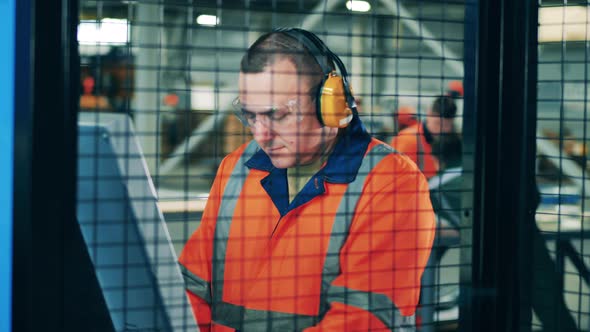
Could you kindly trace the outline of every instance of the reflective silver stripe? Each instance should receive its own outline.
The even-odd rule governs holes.
[[[213,293],[212,318],[216,323],[242,331],[272,331],[276,330],[287,331],[294,331],[315,325],[318,317],[303,315],[248,309],[238,305],[222,302],[224,280],[225,260],[229,231],[238,199],[249,171],[244,163],[258,150],[258,146],[253,140],[248,146],[238,161],[227,183],[219,210],[216,224],[213,266]]]
[[[208,282],[189,271],[186,267],[179,263],[184,280],[185,284],[185,288],[191,292],[207,302],[207,303],[211,304],[211,295],[210,286],[209,282]]]
[[[406,317],[401,315],[393,302],[383,294],[371,293],[348,289],[332,285],[332,283],[341,272],[340,265],[340,252],[348,236],[351,223],[368,174],[387,155],[396,151],[386,145],[377,145],[364,157],[355,180],[349,184],[337,211],[325,260],[322,279],[322,293],[320,317],[324,316],[329,308],[330,302],[334,301],[358,307],[372,313],[391,329],[395,328],[396,331],[415,331],[415,316]]]
[[[318,316],[312,316],[260,310],[248,309],[238,305],[223,302],[217,304],[213,310],[214,321],[219,324],[236,329],[241,332],[278,331],[299,331],[305,328],[310,327],[316,324],[318,320]]]
[[[337,286],[333,286],[329,289],[327,298],[329,302],[338,302],[353,306],[370,312],[380,320],[390,329],[396,331],[401,331],[406,332],[415,331],[415,316],[402,316],[396,306],[387,296],[383,294],[359,291]]]
[[[219,209],[215,228],[213,252],[212,273],[213,306],[222,300],[223,296],[225,261],[230,226],[232,221],[236,204],[242,190],[242,188],[249,171],[245,163],[259,148],[256,142],[253,139],[246,148],[237,162],[228,181],[224,190],[222,200]]]
[[[351,223],[367,176],[374,166],[386,156],[394,151],[391,147],[384,145],[378,145],[373,148],[363,159],[355,180],[349,184],[346,191],[343,196],[336,214],[327,251],[323,269],[322,282],[322,297],[320,303],[320,315],[322,316],[327,312],[329,304],[326,300],[327,292],[335,278],[341,273],[340,262],[340,251],[348,236]]]

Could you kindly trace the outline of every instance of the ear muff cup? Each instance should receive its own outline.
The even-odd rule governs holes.
[[[339,57],[335,54],[314,34],[308,31],[297,28],[278,28],[273,31],[284,33],[301,42],[315,59],[320,66],[324,75],[324,79],[317,92],[316,99],[316,111],[317,117],[321,124],[328,127],[339,128],[344,128],[352,121],[353,115],[356,111],[356,106],[350,85],[348,83],[348,74],[344,65]],[[343,76],[339,76],[329,64],[332,61],[338,68]]]
[[[347,102],[347,93],[345,89],[345,84],[342,77],[333,72],[333,73],[328,74],[322,85],[320,86],[316,100],[316,112],[319,120],[324,126],[336,128],[344,128],[349,124],[353,117],[353,112]]]

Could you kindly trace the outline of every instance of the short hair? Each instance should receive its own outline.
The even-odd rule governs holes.
[[[240,71],[244,73],[258,73],[263,72],[265,68],[280,60],[287,59],[291,61],[295,66],[298,74],[307,75],[310,79],[310,84],[313,92],[324,78],[324,74],[320,65],[313,54],[312,55],[303,43],[285,32],[278,31],[274,31],[261,36],[252,44],[243,57],[240,64]],[[326,57],[325,61],[333,69],[334,65],[330,58],[325,54],[323,55],[317,55]]]
[[[431,111],[436,114],[443,118],[455,118],[457,111],[457,107],[452,97],[443,95],[437,97],[434,101],[432,105]]]

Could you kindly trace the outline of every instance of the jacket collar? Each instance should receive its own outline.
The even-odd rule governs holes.
[[[371,137],[362,123],[359,117],[355,114],[351,122],[348,127],[342,130],[339,134],[338,140],[324,167],[317,174],[323,177],[329,182],[336,183],[350,183],[355,179],[359,168],[368,146],[371,140]],[[272,172],[275,168],[267,154],[261,148],[245,163],[248,167],[269,172]]]

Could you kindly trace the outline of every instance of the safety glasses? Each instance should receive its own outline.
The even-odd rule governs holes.
[[[259,122],[268,127],[272,126],[275,127],[280,127],[291,123],[292,120],[297,112],[299,104],[297,99],[288,100],[283,106],[256,106],[255,109],[260,110],[266,110],[256,112],[252,109],[249,109],[241,102],[238,96],[232,102],[234,113],[240,120],[244,126],[253,126]]]

